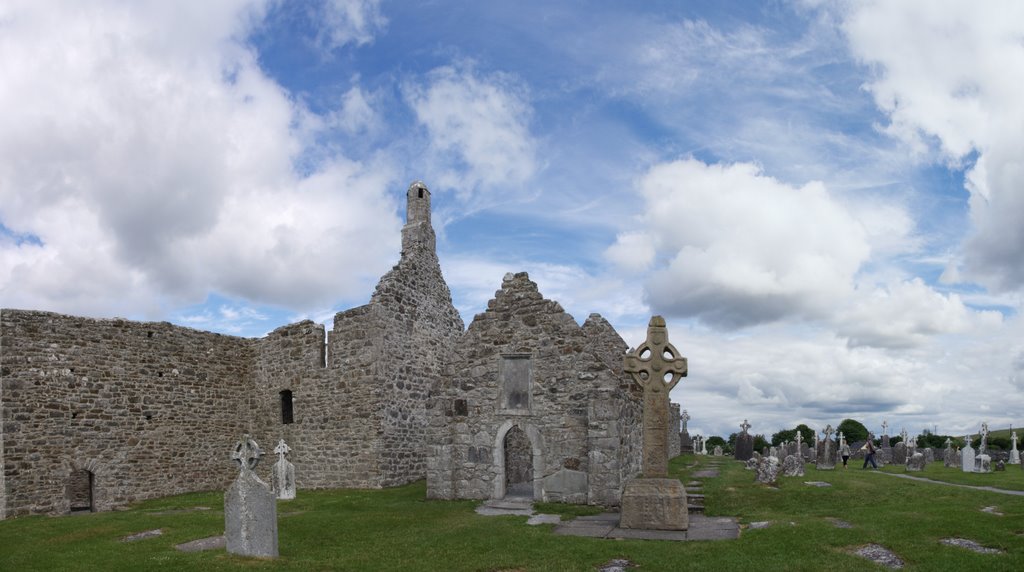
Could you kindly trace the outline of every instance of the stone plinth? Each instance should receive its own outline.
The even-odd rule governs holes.
[[[975,457],[975,464],[973,472],[980,473],[987,473],[992,472],[991,459],[989,455],[984,454],[980,454]]]
[[[906,471],[914,471],[916,472],[923,471],[927,463],[927,456],[920,452],[914,454],[907,460],[906,467]]]
[[[627,483],[622,498],[620,528],[664,530],[686,530],[688,526],[687,498],[684,486],[678,479],[664,478],[637,478]]]
[[[241,472],[225,494],[225,534],[228,552],[245,556],[266,557],[278,557],[278,537],[275,495],[266,484],[251,471],[246,470]]]

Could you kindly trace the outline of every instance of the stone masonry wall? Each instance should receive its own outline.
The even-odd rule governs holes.
[[[161,323],[138,323],[118,319],[98,320],[37,311],[1,310],[0,315],[0,382],[2,393],[4,495],[6,500],[5,516],[68,512],[70,505],[69,488],[71,472],[84,469],[94,474],[94,509],[108,510],[136,500],[199,490],[223,489],[236,474],[227,457],[232,445],[245,428],[253,402],[248,384],[253,354],[253,341]]]
[[[429,454],[427,472],[428,498],[489,498],[504,495],[504,437],[513,426],[524,430],[534,451],[534,498],[570,502],[604,502],[608,494],[591,492],[589,482],[613,483],[601,487],[617,487],[616,479],[603,476],[604,471],[621,471],[632,463],[612,452],[625,434],[640,432],[639,424],[608,430],[607,418],[592,420],[605,428],[606,455],[596,458],[601,465],[592,467],[590,403],[602,395],[629,400],[630,393],[622,393],[621,354],[626,344],[618,338],[618,356],[606,350],[613,344],[597,335],[603,318],[591,316],[593,339],[555,302],[544,299],[526,273],[508,275],[486,311],[478,315],[455,347],[449,372],[433,392],[429,404]],[[529,408],[510,409],[502,407],[501,371],[503,360],[529,359]],[[609,365],[619,361],[618,371]]]

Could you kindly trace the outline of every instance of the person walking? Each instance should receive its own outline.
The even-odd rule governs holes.
[[[848,443],[843,439],[840,451],[841,455],[844,469],[848,469],[848,461],[851,455],[851,451]]]
[[[869,434],[866,442],[862,448],[865,452],[865,460],[862,468],[866,469],[869,462],[873,469],[877,470],[877,465],[875,461],[875,457],[876,449],[873,443],[872,436]],[[846,457],[844,457],[844,466],[846,461]]]

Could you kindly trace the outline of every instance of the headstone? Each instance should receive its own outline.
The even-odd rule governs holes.
[[[935,458],[934,450],[930,447],[927,447],[919,451],[925,455],[926,462],[930,463],[934,462]]]
[[[741,433],[737,435],[734,454],[734,458],[738,460],[745,461],[749,459],[753,456],[753,437],[748,431],[751,426],[746,420],[740,425]]]
[[[988,453],[987,448],[987,443],[989,432],[989,430],[987,422],[982,422],[980,432],[980,443],[978,451],[978,455],[985,455]]]
[[[886,420],[883,420],[882,425],[881,446],[884,448],[890,448],[890,438],[887,431],[888,425]]]
[[[908,459],[919,451],[917,451],[918,448],[917,437],[909,438],[907,442],[907,455]]]
[[[756,482],[764,484],[773,484],[776,482],[780,466],[779,460],[773,456],[769,456],[762,459],[758,465],[756,471]]]
[[[987,473],[992,472],[991,459],[990,455],[984,454],[980,454],[975,456],[975,463],[974,472],[979,473]]]
[[[768,456],[774,457],[778,458],[780,456],[779,453],[778,447],[774,446],[769,447],[769,452]]]
[[[1006,464],[1004,461],[1000,460],[995,464],[995,471],[1005,471]]]
[[[276,498],[284,500],[289,500],[294,499],[296,495],[295,474],[294,466],[286,458],[287,454],[291,449],[282,438],[273,451],[278,455],[278,460],[273,467],[272,474],[272,489],[276,494]]]
[[[908,457],[907,452],[907,444],[902,441],[893,446],[892,464],[905,465]]]
[[[760,454],[755,452],[753,456],[745,462],[745,469],[750,470],[755,470],[761,458]]]
[[[943,452],[943,464],[945,468],[954,468],[958,466],[956,452],[953,447],[951,439],[947,438],[945,442],[945,448]]]
[[[788,477],[799,476],[804,476],[805,472],[803,459],[799,456],[795,454],[792,454],[787,456],[783,462],[782,467],[783,474]]]
[[[825,436],[820,445],[816,462],[816,469],[821,470],[831,470],[835,468],[836,453],[834,449],[834,444],[831,438],[833,430],[830,424],[824,430]]]
[[[660,315],[650,319],[646,340],[634,351],[628,352],[624,359],[624,369],[643,390],[643,420],[642,477],[628,481],[623,492],[619,527],[626,529],[687,530],[689,522],[686,491],[679,479],[669,478],[667,469],[668,453],[666,440],[667,436],[669,392],[688,371],[686,361],[669,341],[665,321]]]
[[[706,446],[706,440],[702,435],[701,437],[701,454],[704,455],[708,455],[708,452]]]
[[[974,472],[975,460],[975,452],[970,444],[971,442],[970,435],[966,435],[964,438],[965,445],[961,451],[962,465],[962,472]]]
[[[723,450],[721,446],[716,445],[714,448],[713,452],[713,456],[723,456]]]
[[[1009,456],[1008,464],[1021,464],[1020,454],[1017,448],[1017,443],[1018,439],[1016,431],[1013,431],[1011,435],[1011,450]]]
[[[680,416],[681,430],[680,434],[681,450],[684,452],[695,452],[693,445],[693,440],[688,432],[687,425],[688,420],[691,418],[686,409],[684,409]]]
[[[240,473],[226,493],[224,503],[226,548],[229,553],[258,557],[278,557],[278,534],[275,496],[268,485],[258,478],[253,471],[258,464],[262,452],[254,440],[247,434],[236,444],[231,457],[240,465]]]
[[[924,453],[917,452],[908,459],[906,466],[906,470],[916,472],[923,471],[927,463]]]

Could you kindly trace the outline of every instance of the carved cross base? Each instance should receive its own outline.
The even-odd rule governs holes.
[[[688,530],[687,496],[684,486],[678,479],[666,478],[636,478],[626,484],[622,498],[619,528],[627,529],[664,530]]]

